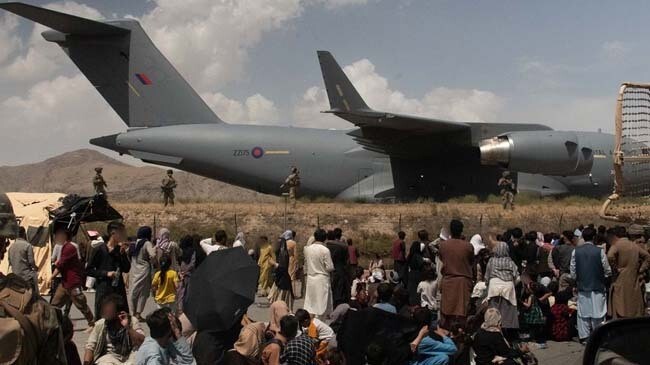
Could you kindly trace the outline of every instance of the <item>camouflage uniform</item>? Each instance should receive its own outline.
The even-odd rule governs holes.
[[[99,167],[95,168],[96,174],[93,179],[93,185],[95,193],[96,194],[106,194],[106,190],[107,184],[104,179],[102,175],[102,173],[103,169]]]
[[[161,188],[163,196],[163,200],[164,206],[170,205],[174,207],[174,199],[175,197],[174,190],[177,186],[176,182],[172,175],[173,175],[173,171],[168,169],[167,173],[167,177],[162,180]]]
[[[514,211],[514,196],[516,191],[515,185],[508,171],[505,171],[500,179],[499,178],[498,185],[502,199],[503,209],[507,209],[508,205]]]
[[[281,185],[281,188],[288,187],[289,189],[289,198],[295,208],[296,202],[297,190],[300,185],[300,178],[298,169],[295,167],[293,167],[289,176],[285,180],[284,184]]]

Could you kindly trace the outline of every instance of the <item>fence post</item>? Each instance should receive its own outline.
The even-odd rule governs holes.
[[[558,223],[558,232],[561,232],[562,230],[563,214],[563,212],[560,216]]]
[[[399,216],[398,229],[399,227],[398,231],[402,231],[402,215],[400,212]]]
[[[234,216],[234,220],[235,232],[236,235],[238,232],[238,228],[237,215],[235,212]]]

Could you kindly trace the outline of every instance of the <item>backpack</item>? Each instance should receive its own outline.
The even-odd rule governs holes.
[[[0,348],[4,349],[11,348],[16,350],[10,354],[3,352],[0,356],[0,363],[7,364],[66,364],[65,352],[58,311],[52,306],[41,298],[33,295],[30,284],[13,274],[0,278]]]

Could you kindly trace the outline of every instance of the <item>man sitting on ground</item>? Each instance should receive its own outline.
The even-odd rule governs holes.
[[[179,365],[186,365],[195,364],[191,348],[184,337],[181,334],[179,323],[169,310],[164,308],[155,311],[148,316],[146,320],[148,326],[150,330],[150,337],[146,337],[136,356],[136,365],[167,365],[173,363]]]
[[[380,309],[387,312],[395,314],[398,313],[394,305],[390,303],[391,297],[392,299],[393,289],[391,285],[387,283],[381,283],[377,289],[377,297],[378,303],[373,306],[375,308]]]
[[[310,313],[303,309],[296,310],[295,316],[298,320],[303,333],[309,337],[314,343],[316,350],[316,357],[324,362],[326,358],[329,343],[335,338],[335,334],[332,328],[323,322],[316,318],[312,319]]]

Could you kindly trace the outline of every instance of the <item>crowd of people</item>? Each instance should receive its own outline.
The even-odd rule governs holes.
[[[69,364],[229,364],[299,365],[318,364],[390,364],[399,346],[409,349],[402,356],[403,363],[420,365],[469,364],[532,364],[536,362],[532,349],[545,349],[547,340],[585,342],[593,330],[607,319],[628,318],[646,315],[646,285],[650,260],[645,229],[639,226],[605,228],[590,225],[559,233],[524,232],[521,228],[465,236],[463,222],[454,219],[433,240],[425,229],[413,234],[418,238],[409,245],[406,232],[398,232],[387,257],[362,253],[339,227],[328,231],[320,228],[302,242],[291,229],[273,238],[262,236],[249,243],[241,232],[231,241],[222,229],[209,238],[188,235],[175,242],[167,228],[154,233],[150,227],[139,227],[135,238],[129,239],[123,223],[110,222],[104,236],[92,232],[91,252],[85,261],[70,232],[64,227],[55,228],[51,304],[64,310],[63,330]],[[244,249],[259,266],[258,306],[268,307],[269,318],[251,318],[244,313],[233,328],[225,331],[196,330],[184,312],[193,273],[212,252],[230,249]],[[379,327],[362,321],[379,333],[396,318],[402,318],[392,330],[399,338],[390,344],[375,339],[371,329],[353,341],[347,340],[359,329],[347,322],[358,321],[363,312],[381,317]],[[12,271],[35,287],[34,267],[22,238],[9,247]],[[68,318],[70,305],[77,307],[87,320],[89,336],[81,359],[72,338],[72,325]],[[145,315],[146,302],[152,297],[158,309]],[[84,290],[95,290],[95,303],[88,304]],[[301,308],[296,305],[296,298],[305,299]],[[146,336],[143,323],[147,324],[150,336]]]

